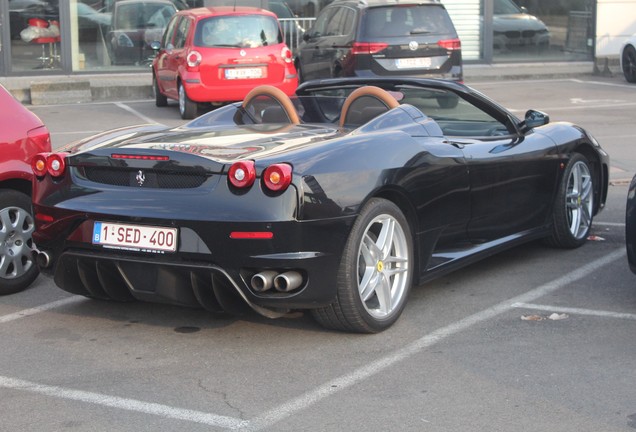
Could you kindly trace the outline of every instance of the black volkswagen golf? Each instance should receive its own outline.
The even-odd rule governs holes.
[[[410,0],[397,2],[384,0],[336,0],[320,12],[312,28],[304,35],[304,42],[298,47],[296,63],[300,80],[348,76],[368,77],[381,76],[411,76],[448,79],[462,82],[462,68],[461,45],[454,26],[444,6],[438,1],[414,1]]]

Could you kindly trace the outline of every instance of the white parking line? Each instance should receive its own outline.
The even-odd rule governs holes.
[[[566,313],[572,315],[583,315],[601,317],[635,320],[636,320],[636,314],[625,313],[621,313],[609,311],[593,310],[580,308],[560,307],[559,306],[543,305],[528,303],[516,303],[511,306],[517,308],[530,309],[551,312],[555,312]]]
[[[52,397],[67,399],[104,406],[155,415],[165,418],[186,421],[235,430],[244,425],[246,421],[239,419],[186,409],[181,409],[155,403],[149,403],[133,399],[114,397],[102,394],[39,384],[27,381],[0,376],[0,387],[32,392]]]
[[[515,79],[511,80],[503,80],[485,81],[477,81],[467,84],[471,87],[477,88],[483,86],[493,86],[500,87],[506,85],[511,85],[518,86],[520,81]],[[565,78],[548,78],[544,79],[535,79],[523,80],[524,85],[529,84],[551,83],[564,82],[573,82],[573,79]]]
[[[22,318],[34,315],[38,313],[42,312],[63,306],[75,303],[86,300],[86,298],[81,296],[71,296],[63,299],[39,306],[27,309],[22,310],[8,315],[0,316],[0,324],[16,320]]]
[[[595,225],[602,226],[621,227],[625,227],[625,223],[606,222],[601,222],[593,221],[593,226]]]
[[[623,84],[608,82],[591,81],[576,79],[570,79],[570,81],[581,84],[590,84],[603,86],[616,87],[634,90],[634,86],[629,84]]]
[[[115,105],[118,107],[135,115],[144,121],[148,122],[149,123],[157,123],[157,121],[151,118],[146,116],[134,109],[125,104],[120,102],[116,102]]]
[[[455,334],[512,309],[512,304],[525,303],[530,302],[585,277],[591,273],[624,256],[625,250],[621,248],[557,279],[511,299],[502,302],[489,308],[426,335],[403,348],[392,353],[350,373],[334,379],[253,419],[242,431],[257,431],[269,427],[318,402],[387,369],[394,364],[407,358]]]
[[[151,99],[141,99],[137,100],[113,101],[103,101],[89,102],[85,102],[74,104],[63,103],[59,104],[54,104],[32,105],[28,107],[32,111],[36,111],[41,108],[69,107],[78,106],[85,107],[89,106],[102,105],[107,105],[119,103],[140,103],[151,102]]]
[[[0,376],[0,387],[37,393],[51,397],[55,397],[160,416],[164,418],[187,421],[242,431],[258,431],[271,426],[319,402],[324,399],[361,382],[387,369],[396,363],[406,359],[450,337],[475,325],[511,310],[515,305],[526,304],[581,279],[625,255],[625,249],[621,247],[613,252],[554,280],[532,290],[448,325],[423,336],[406,346],[349,373],[336,378],[278,406],[251,420],[245,420],[192,410],[176,408],[159,404],[54,386],[45,385],[13,378]],[[6,322],[76,301],[82,297],[72,297],[2,317],[0,322]]]

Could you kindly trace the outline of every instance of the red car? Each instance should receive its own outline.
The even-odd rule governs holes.
[[[288,95],[294,94],[298,82],[291,51],[284,42],[279,23],[275,14],[259,8],[223,6],[183,10],[173,16],[164,33],[158,53],[153,63],[153,80],[157,106],[166,106],[168,98],[178,100],[180,113],[183,119],[195,118],[199,103],[221,104],[243,100],[249,91],[256,86],[266,84],[279,88]]]
[[[31,183],[33,175],[31,164],[31,158],[38,153],[51,151],[50,133],[38,117],[20,104],[4,87],[0,84],[0,295],[9,294],[25,289],[34,281],[38,274],[38,269],[32,254],[34,247],[31,236],[34,229],[31,201]]]

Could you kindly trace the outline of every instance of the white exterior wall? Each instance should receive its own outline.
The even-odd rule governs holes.
[[[482,21],[480,15],[480,0],[442,0],[443,5],[446,7],[456,29],[462,45],[462,58],[465,60],[476,60],[480,59],[480,51],[482,28]]]
[[[622,46],[629,36],[636,35],[636,0],[597,0],[596,39],[596,57],[617,57]]]

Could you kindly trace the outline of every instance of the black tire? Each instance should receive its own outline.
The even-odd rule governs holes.
[[[636,83],[636,49],[631,45],[627,45],[624,49],[622,55],[621,61],[623,73],[627,82]]]
[[[561,248],[578,248],[586,242],[592,224],[594,205],[594,176],[588,160],[582,154],[574,154],[567,164],[558,188],[552,216],[552,235],[545,240],[551,246]]]
[[[179,103],[179,108],[180,114],[182,119],[186,120],[196,118],[198,111],[198,104],[189,98],[182,83],[180,81],[178,85]]]
[[[156,76],[153,76],[153,91],[155,98],[155,105],[158,107],[166,107],[168,104],[168,98],[164,95],[161,93]]]
[[[24,290],[37,278],[39,271],[32,255],[34,247],[31,235],[35,228],[30,197],[23,193],[9,189],[0,189],[0,295],[10,294]]]
[[[459,97],[455,95],[449,95],[445,96],[439,96],[436,98],[439,106],[444,109],[451,109],[457,107],[459,101]]]
[[[373,198],[363,207],[350,232],[338,271],[336,301],[327,307],[311,310],[315,320],[324,327],[337,330],[364,333],[377,333],[390,327],[400,316],[405,306],[412,281],[413,265],[413,243],[409,225],[404,215],[394,203],[384,199]],[[387,302],[377,294],[390,294]]]

